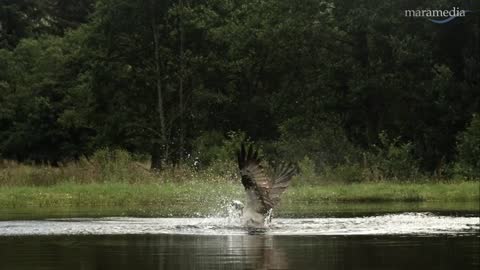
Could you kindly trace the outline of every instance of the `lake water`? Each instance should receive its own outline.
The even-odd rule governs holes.
[[[192,235],[161,234],[153,235],[39,236],[13,237],[0,237],[0,269],[187,269],[410,269],[480,269],[480,249],[478,236],[324,236],[317,235],[307,236],[259,235]]]
[[[3,216],[0,222],[0,269],[149,269],[409,269],[480,269],[480,219],[478,211],[450,212],[408,212],[330,215],[306,218],[275,218],[268,231],[250,231],[240,226],[237,219],[221,217],[177,218],[133,217],[70,217],[47,217],[27,220],[25,214],[12,218],[12,214]]]

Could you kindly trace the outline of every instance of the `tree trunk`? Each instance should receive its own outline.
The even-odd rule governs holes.
[[[166,147],[167,143],[167,138],[165,120],[165,113],[163,95],[162,82],[160,66],[160,58],[159,51],[160,47],[159,40],[159,29],[155,20],[155,16],[153,14],[151,18],[151,23],[154,45],[154,51],[155,85],[157,97],[157,110],[159,118],[160,124],[160,143],[156,142],[153,144],[152,151],[152,156],[151,169],[156,169],[160,170],[162,167],[162,161],[168,160],[168,152]]]
[[[151,157],[151,170],[161,170],[162,168],[162,157],[161,152],[162,154],[161,146],[160,144],[155,142],[152,146]]]
[[[179,150],[178,161],[180,165],[184,159],[184,147],[185,134],[184,107],[184,93],[183,84],[185,68],[184,57],[184,27],[183,22],[182,13],[180,13],[179,23],[180,41],[180,59],[179,94],[179,147],[178,152]],[[184,6],[183,4],[183,0],[180,0],[180,5],[183,11]]]

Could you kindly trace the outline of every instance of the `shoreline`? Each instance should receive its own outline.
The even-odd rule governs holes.
[[[79,184],[67,183],[44,187],[19,186],[7,187],[0,187],[0,209],[32,209],[32,212],[42,209],[73,210],[81,208],[103,210],[116,209],[116,213],[125,213],[161,216],[202,216],[210,214],[216,214],[227,206],[231,200],[243,200],[244,195],[241,186],[231,183],[192,182],[186,183],[143,184],[111,183]],[[375,211],[385,212],[390,208],[382,209],[386,204],[394,204],[414,205],[413,209],[433,210],[437,208],[451,211],[462,210],[480,212],[480,182],[426,183],[393,183],[382,182],[374,183],[308,185],[291,186],[284,195],[277,211],[282,215],[290,216],[298,213],[321,212],[325,213],[335,211],[337,205],[347,206],[352,211],[365,211],[371,208]]]

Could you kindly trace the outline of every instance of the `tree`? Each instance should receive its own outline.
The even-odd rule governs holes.
[[[23,39],[14,51],[0,50],[1,68],[5,73],[3,73],[0,102],[2,109],[0,116],[2,128],[0,132],[1,141],[0,150],[4,157],[16,159],[22,161],[50,162],[54,164],[62,160],[77,157],[84,152],[82,138],[85,135],[83,131],[74,127],[68,128],[61,119],[66,112],[65,99],[67,95],[66,89],[72,81],[65,78],[71,76],[65,68],[72,48],[66,48],[61,38],[51,37],[46,37],[39,40],[33,39]]]
[[[464,177],[468,179],[478,179],[480,176],[480,118],[476,113],[472,118],[472,119],[469,125],[464,132],[461,132],[458,136],[457,152],[458,151],[457,161],[455,165],[455,171],[457,175]]]

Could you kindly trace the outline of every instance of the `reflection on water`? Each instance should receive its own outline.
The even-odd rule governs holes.
[[[257,269],[424,269],[480,269],[480,245],[478,235],[462,236],[438,236],[430,237],[408,236],[317,236],[249,235],[161,235],[129,235],[49,236],[0,237],[0,269],[81,269],[85,270],[96,269]]]

